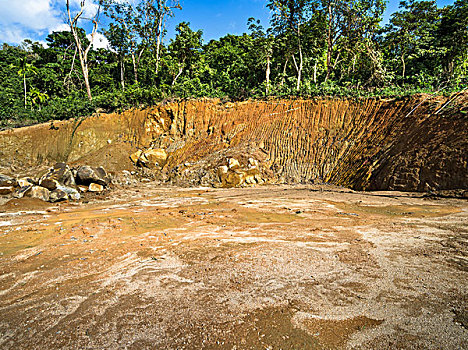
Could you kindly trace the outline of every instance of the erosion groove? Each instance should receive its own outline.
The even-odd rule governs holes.
[[[364,190],[395,190],[418,191],[465,189],[468,183],[467,158],[468,140],[467,93],[445,105],[450,98],[419,96],[398,100],[361,99],[357,100],[341,99],[252,101],[234,103],[223,103],[217,100],[194,100],[165,103],[149,109],[91,117],[83,121],[73,133],[73,121],[54,122],[54,128],[47,124],[0,133],[0,159],[2,168],[33,166],[44,160],[53,162],[58,160],[104,166],[111,170],[116,171],[132,167],[129,156],[135,149],[161,148],[167,151],[168,158],[164,168],[154,170],[162,177],[177,183],[200,184],[213,184],[218,181],[216,170],[227,163],[227,158],[236,158],[244,166],[250,157],[258,161],[262,178],[269,183],[296,183],[323,182]]]

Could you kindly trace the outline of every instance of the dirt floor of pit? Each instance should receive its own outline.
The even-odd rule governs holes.
[[[113,192],[111,199],[79,204],[65,204],[48,207],[35,202],[11,202],[0,207],[0,349],[395,349],[468,349],[468,201],[452,199],[427,199],[415,194],[392,192],[360,193],[333,187],[283,186],[242,189],[195,189],[159,188],[150,183],[135,188]]]

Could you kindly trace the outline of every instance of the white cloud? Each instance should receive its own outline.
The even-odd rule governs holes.
[[[52,32],[69,31],[70,31],[70,26],[66,23],[61,23],[54,26],[51,26],[49,31],[50,33]]]
[[[45,36],[53,31],[68,30],[67,21],[66,8],[64,0],[0,0],[0,42],[14,43],[16,44],[27,38],[35,40],[42,40]],[[97,0],[86,0],[83,18],[91,18],[96,14],[98,7]],[[72,14],[79,10],[81,0],[70,0],[71,6]],[[84,20],[79,24],[82,26],[87,26]]]
[[[53,7],[50,0],[24,0],[18,1],[4,0],[0,0],[0,24],[3,26],[13,25],[22,26],[34,30],[44,30],[52,23],[57,23],[59,16],[57,9]]]
[[[96,33],[93,42],[92,40],[93,48],[96,49],[102,48],[106,49],[110,49],[110,45],[108,40],[107,39],[104,35],[100,33]],[[92,38],[91,34],[88,34],[87,37],[89,41],[90,39],[90,42]]]
[[[83,15],[86,18],[90,18],[94,16],[97,12],[99,6],[95,2],[95,0],[86,0]],[[70,1],[72,12],[73,10],[78,11],[80,8],[81,0],[72,0]]]

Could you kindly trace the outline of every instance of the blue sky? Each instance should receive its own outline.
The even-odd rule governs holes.
[[[183,11],[175,10],[175,17],[171,19],[167,26],[168,34],[166,41],[174,35],[174,29],[177,23],[184,21],[191,23],[192,30],[203,29],[205,42],[211,39],[216,39],[228,33],[241,34],[247,31],[247,18],[254,17],[261,20],[263,25],[268,27],[269,11],[266,7],[267,0],[181,0]],[[48,34],[53,31],[66,29],[65,0],[0,0],[0,43],[5,42],[16,45],[26,38],[43,41]],[[388,20],[389,15],[398,9],[399,0],[390,0],[385,15],[384,21]],[[88,16],[95,11],[97,0],[86,0]],[[453,3],[453,0],[438,0],[438,5],[442,6]],[[72,4],[76,10],[80,0],[71,0]],[[100,37],[101,43],[95,43],[101,46],[106,44]]]

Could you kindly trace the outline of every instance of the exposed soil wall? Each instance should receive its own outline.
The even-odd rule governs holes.
[[[282,183],[327,182],[357,189],[376,189],[418,191],[468,188],[467,152],[468,148],[468,95],[452,98],[417,96],[401,100],[383,100],[373,99],[351,100],[324,99],[312,100],[254,101],[236,103],[224,103],[214,100],[185,101],[162,104],[150,109],[128,111],[122,114],[112,114],[0,132],[0,165],[6,173],[57,161],[102,165],[112,171],[133,168],[128,156],[137,149],[162,148],[170,155],[163,168],[153,170],[162,178],[185,184],[213,184],[218,181],[217,168],[227,164],[227,158],[235,158],[245,167],[249,158],[256,159],[262,178],[268,183]]]

